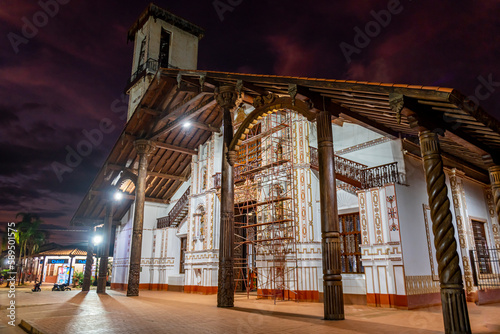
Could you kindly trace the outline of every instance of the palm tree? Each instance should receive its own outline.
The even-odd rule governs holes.
[[[20,265],[19,270],[20,276],[19,285],[24,284],[24,271],[23,264],[28,256],[37,251],[39,246],[45,242],[45,234],[39,230],[39,227],[42,222],[37,214],[29,213],[21,213],[16,214],[16,218],[22,217],[21,221],[17,223],[17,240],[20,248],[19,251],[19,263]]]

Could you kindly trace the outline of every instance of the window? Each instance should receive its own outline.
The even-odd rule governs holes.
[[[491,272],[490,258],[489,253],[485,231],[484,224],[483,222],[472,220],[472,225],[476,250],[477,254],[477,259],[479,266],[479,270],[481,274],[490,274]]]
[[[341,251],[342,273],[364,273],[364,268],[361,263],[361,255],[360,248],[361,240],[360,221],[358,212],[353,214],[339,215],[340,240],[341,246]]]
[[[145,56],[146,38],[145,36],[141,43],[139,57],[138,62],[138,66],[137,71],[139,72],[143,70],[144,70]]]
[[[185,271],[184,265],[185,263],[185,255],[187,248],[187,237],[181,237],[180,239],[181,243],[180,258],[180,268],[179,273],[183,274]]]
[[[162,28],[161,35],[160,48],[160,52],[159,59],[160,67],[168,68],[169,66],[169,56],[170,40],[170,36],[171,36],[169,32],[163,29]]]

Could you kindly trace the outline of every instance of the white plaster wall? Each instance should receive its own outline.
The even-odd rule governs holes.
[[[487,206],[484,199],[484,190],[483,186],[468,180],[464,178],[463,182],[464,192],[465,190],[466,205],[469,216],[485,220],[489,217]]]
[[[368,141],[383,137],[383,136],[379,134],[368,129],[362,127],[358,125],[350,123],[344,123],[343,126],[333,125],[333,133],[334,147],[335,151],[336,151],[351,147]]]
[[[424,220],[423,204],[428,204],[428,199],[427,195],[423,169],[420,162],[414,160],[412,161],[407,161],[407,166],[411,166],[411,170],[407,174],[409,186],[396,185],[396,191],[398,198],[398,202],[400,225],[400,229],[406,276],[431,275],[431,271]]]
[[[424,172],[421,162],[411,158],[405,159],[407,170],[407,180],[408,186],[397,185],[398,203],[400,218],[401,234],[406,276],[412,276],[431,275],[431,268],[426,234],[425,229],[423,204],[428,205],[428,198]],[[455,229],[455,237],[458,244],[458,232],[456,226],[455,212],[451,206],[450,208]],[[451,202],[452,197],[450,185],[448,176],[446,178],[446,183],[448,190],[448,196]],[[432,226],[430,215],[428,216],[429,224]],[[462,268],[462,262],[460,259],[460,265]]]
[[[123,217],[120,225],[116,227],[115,240],[113,259],[112,277],[111,282],[125,284],[128,282],[129,261],[130,253],[131,237],[133,222],[133,218],[134,206],[132,205],[129,211]]]

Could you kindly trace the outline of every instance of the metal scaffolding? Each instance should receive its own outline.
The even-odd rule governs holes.
[[[235,252],[236,288],[240,291],[246,291],[247,295],[256,290],[258,298],[271,298],[275,300],[296,300],[297,276],[296,220],[294,206],[293,147],[292,124],[292,111],[278,111],[261,119],[259,123],[251,129],[240,146],[237,163],[235,165]]]

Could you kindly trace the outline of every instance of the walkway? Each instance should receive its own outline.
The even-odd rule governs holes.
[[[247,300],[246,296],[236,296],[235,308],[227,309],[216,308],[216,295],[205,296],[171,292],[141,291],[140,297],[127,298],[123,292],[109,291],[109,295],[97,295],[94,291],[83,293],[79,291],[61,292],[45,291],[34,293],[25,288],[16,290],[16,323],[23,321],[45,334],[74,333],[251,333],[431,333],[443,333],[442,317],[440,307],[436,307],[411,311],[348,305],[346,309],[346,320],[335,322],[321,320],[323,304],[317,303],[278,302],[276,306],[269,300]],[[473,333],[500,333],[500,304],[478,306],[468,303]],[[13,328],[7,324],[8,290],[2,287],[0,291],[0,333],[25,333],[18,327]]]

